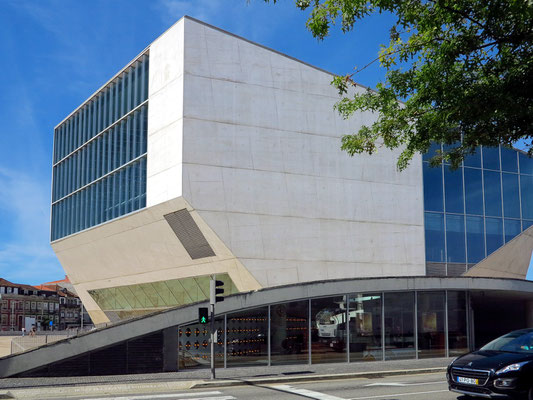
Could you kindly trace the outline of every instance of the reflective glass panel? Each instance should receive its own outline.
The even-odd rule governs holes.
[[[483,215],[483,198],[482,175],[482,171],[478,169],[464,168],[465,194],[466,210],[466,214]]]
[[[504,216],[508,218],[520,218],[520,207],[519,190],[518,175],[516,174],[503,173],[502,176],[503,193],[504,211]]]
[[[483,217],[469,216],[466,217],[467,237],[467,243],[468,263],[476,263],[482,260],[485,256],[485,243],[484,224]]]
[[[410,359],[415,358],[414,315],[414,292],[399,292],[395,293],[384,293],[385,331],[385,360],[396,359]]]
[[[529,228],[529,227],[533,225],[533,221],[531,221],[523,220],[522,223],[522,230],[524,231]]]
[[[418,292],[418,301],[417,305],[418,313],[418,346],[419,358],[441,357],[445,356],[445,292]]]
[[[519,154],[520,173],[525,174],[533,175],[533,158],[528,157],[528,155],[524,153],[520,152],[519,153]]]
[[[443,211],[443,191],[442,170],[441,166],[431,168],[428,163],[423,163],[424,192],[424,206],[426,211]]]
[[[479,148],[472,154],[468,154],[470,155],[465,156],[464,163],[465,166],[481,168],[481,152]]]
[[[505,219],[504,222],[505,238],[505,242],[508,242],[521,233],[521,224],[520,220]]]
[[[514,172],[518,172],[518,160],[517,151],[515,150],[504,147],[501,147],[501,155],[502,169],[503,171]]]
[[[503,226],[502,219],[498,218],[485,218],[486,230],[486,238],[487,254],[490,254],[503,245]]]
[[[446,215],[447,261],[457,263],[464,263],[466,258],[465,249],[464,215]]]
[[[522,218],[526,219],[533,220],[533,176],[521,175],[520,178],[521,195],[522,213]]]
[[[210,331],[209,333],[210,324],[202,324],[194,323],[188,325],[180,326],[178,330],[178,361],[179,369],[191,369],[210,368],[211,357],[210,346]],[[215,319],[215,328],[217,331],[217,341],[215,345],[215,367],[224,367],[224,320],[222,316]]]
[[[270,316],[271,320],[271,365],[308,363],[309,359],[308,349],[309,335],[308,328],[309,320],[308,300],[272,305],[271,308]]]
[[[423,160],[426,161],[430,160],[432,157],[436,155],[436,151],[441,149],[440,143],[438,143],[432,142],[428,151],[428,152],[423,154]]]
[[[445,247],[444,214],[432,213],[425,212],[425,228],[426,250],[426,261],[445,262]]]
[[[449,166],[445,166],[444,170],[445,190],[445,208],[446,212],[459,213],[464,213],[463,185],[462,172],[462,168],[455,170],[451,170]]]
[[[449,352],[449,356],[454,357],[468,352],[467,328],[466,307],[466,293],[461,291],[448,291],[447,295],[448,311],[448,330]]]
[[[485,203],[485,215],[492,216],[501,216],[502,214],[501,186],[500,179],[500,173],[492,171],[484,171],[484,181]]]
[[[349,324],[350,338],[349,342],[350,352],[350,361],[367,361],[382,360],[383,355],[382,344],[382,313],[381,294],[376,293],[372,294],[355,294],[349,296]]]
[[[338,297],[320,298],[311,300],[311,319],[312,363],[345,362],[347,357],[346,350],[346,323],[347,319],[346,308],[346,300],[344,296],[336,296]]]
[[[500,170],[499,147],[482,147],[483,159],[483,168],[486,169]]]
[[[268,365],[268,359],[267,339],[268,331],[268,306],[227,315],[227,330],[226,334],[227,346],[227,366],[239,366]]]

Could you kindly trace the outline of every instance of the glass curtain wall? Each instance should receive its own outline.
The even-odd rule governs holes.
[[[406,291],[405,292],[357,293],[324,298],[316,298],[270,305],[218,316],[216,320],[217,337],[216,352],[217,367],[282,365],[297,364],[393,360],[455,356],[468,352],[467,291]],[[193,323],[179,327],[179,369],[209,368],[210,364],[209,325]]]
[[[133,63],[111,82],[91,98],[56,128],[54,136],[51,239],[56,240],[144,207],[146,203],[146,170],[148,95],[148,56],[146,53]]]
[[[525,153],[505,147],[481,147],[473,154],[467,156],[461,166],[456,170],[452,170],[446,162],[434,167],[429,166],[429,160],[441,146],[433,145],[430,150],[423,158],[425,227],[427,275],[459,275],[509,241],[533,224],[533,159],[527,157]]]

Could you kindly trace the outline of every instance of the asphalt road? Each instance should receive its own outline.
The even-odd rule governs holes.
[[[412,375],[369,379],[332,380],[313,382],[252,386],[200,389],[159,394],[137,394],[133,393],[106,397],[77,397],[74,399],[101,400],[228,400],[251,399],[255,400],[270,399],[283,400],[287,399],[346,400],[435,400],[453,400],[463,398],[448,391],[444,373]]]

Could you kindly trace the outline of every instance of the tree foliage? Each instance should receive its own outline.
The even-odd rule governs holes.
[[[342,138],[342,149],[352,155],[363,152],[372,154],[381,146],[403,149],[397,164],[399,169],[404,169],[416,152],[426,152],[433,141],[445,143],[446,152],[437,154],[432,161],[435,165],[444,158],[455,166],[459,165],[464,155],[471,153],[479,146],[511,145],[522,138],[530,157],[533,153],[532,143],[533,123],[533,0],[296,0],[296,6],[303,10],[311,10],[306,26],[314,36],[321,40],[327,37],[334,25],[339,25],[343,32],[352,31],[357,21],[373,13],[392,13],[397,20],[390,28],[390,41],[380,49],[378,57],[362,68],[344,76],[337,76],[332,80],[342,96],[335,108],[347,119],[356,111],[373,111],[379,116],[376,122]],[[375,61],[386,69],[386,78],[373,90],[369,89],[354,95],[350,87],[357,87],[354,76]]]

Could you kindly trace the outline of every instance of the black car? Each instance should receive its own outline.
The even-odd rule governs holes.
[[[449,390],[470,396],[499,399],[522,399],[533,400],[533,328],[514,331],[496,339],[484,346],[479,350],[464,355],[457,358],[448,366],[447,375]]]

